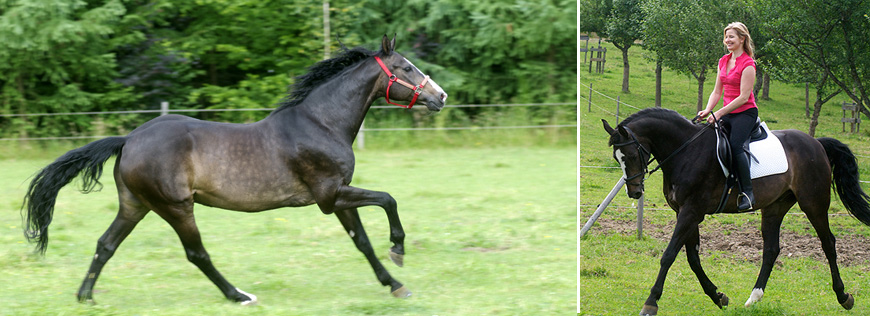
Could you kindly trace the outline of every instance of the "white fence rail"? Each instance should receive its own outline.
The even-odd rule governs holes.
[[[0,118],[5,117],[25,117],[58,116],[97,115],[122,114],[156,114],[165,115],[171,113],[225,112],[273,111],[274,108],[221,109],[175,109],[169,108],[169,104],[164,102],[159,110],[104,111],[96,112],[37,113],[13,114],[0,114]],[[364,148],[366,132],[412,131],[417,130],[423,131],[428,130],[477,130],[510,129],[558,128],[576,128],[577,124],[567,124],[563,125],[533,125],[511,126],[474,126],[419,128],[366,128],[364,124],[357,135],[358,148]],[[576,110],[577,103],[515,103],[511,104],[477,104],[449,105],[444,108],[472,108],[495,107],[533,107],[574,105]],[[96,139],[114,136],[117,135],[96,135],[92,136],[64,136],[50,137],[0,138],[0,141],[26,141],[59,140]],[[371,106],[371,109],[401,109],[400,107],[383,105]]]

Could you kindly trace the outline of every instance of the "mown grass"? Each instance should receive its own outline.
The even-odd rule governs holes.
[[[838,305],[831,289],[831,278],[827,263],[807,258],[795,259],[781,256],[769,282],[763,301],[748,309],[742,307],[754,284],[760,264],[713,253],[702,257],[702,264],[713,282],[731,298],[731,307],[721,311],[703,294],[695,276],[686,263],[685,254],[681,253],[670,270],[659,305],[661,315],[825,315],[841,313],[866,314],[870,311],[870,297],[864,295],[870,263],[840,268],[847,291],[855,296],[856,308],[848,312]],[[630,93],[621,93],[622,67],[621,56],[612,45],[605,43],[610,53],[605,74],[590,74],[581,66],[578,140],[579,146],[579,226],[583,225],[622,174],[613,158],[600,119],[605,119],[614,127],[616,102],[593,92],[591,113],[587,105],[590,90],[583,86],[591,83],[593,89],[639,108],[654,107],[654,64],[644,59],[640,49],[630,50],[631,70]],[[588,237],[578,241],[578,311],[580,315],[617,315],[638,314],[659,269],[659,260],[666,243],[648,237],[638,241],[633,233],[625,235],[604,231],[597,225],[592,228]],[[808,130],[809,120],[804,114],[804,85],[792,85],[773,81],[770,90],[771,100],[759,100],[760,116],[773,129],[789,129]],[[870,135],[867,128],[856,134],[842,133],[840,104],[847,99],[841,96],[824,105],[815,137],[834,137],[846,143],[858,157],[861,180],[870,180]],[[676,74],[666,69],[663,75],[662,107],[675,110],[690,119],[696,112],[697,85],[694,78]],[[676,218],[663,197],[661,176],[658,172],[646,180],[645,219],[659,225],[666,225]],[[629,199],[622,189],[602,217],[635,220],[634,200]],[[870,228],[848,216],[831,216],[831,225],[835,235],[846,233],[870,236]],[[728,223],[753,227],[761,227],[758,214],[708,216],[702,227]],[[804,216],[786,216],[782,229],[802,233],[815,234]],[[836,196],[831,203],[831,213],[846,213]],[[624,105],[620,109],[620,120],[638,110]],[[705,101],[712,88],[712,80],[705,85]],[[870,192],[870,185],[863,183],[864,192]],[[810,107],[816,96],[810,91]],[[790,212],[801,213],[796,205]]]
[[[84,277],[98,239],[115,216],[118,204],[111,174],[103,176],[104,191],[83,195],[71,185],[63,189],[58,199],[47,256],[37,257],[22,236],[19,210],[29,177],[55,157],[0,160],[4,173],[0,182],[0,244],[0,287],[3,293],[0,315],[468,315],[566,314],[575,309],[576,269],[576,148],[487,147],[479,148],[382,150],[358,151],[355,186],[389,192],[396,198],[407,235],[405,267],[399,268],[388,261],[388,225],[383,209],[368,207],[360,209],[364,224],[378,256],[394,277],[415,293],[406,300],[395,299],[379,284],[367,262],[332,215],[324,215],[315,207],[276,210],[254,214],[232,212],[196,205],[197,221],[205,244],[216,266],[232,284],[259,297],[261,304],[248,309],[226,301],[214,285],[188,260],[173,230],[153,213],[141,222],[108,263],[96,285],[95,306],[76,303],[74,295]]]

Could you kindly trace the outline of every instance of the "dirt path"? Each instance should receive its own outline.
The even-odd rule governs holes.
[[[734,258],[760,263],[762,258],[762,239],[760,230],[754,225],[739,225],[717,223],[711,224],[705,221],[700,225],[701,241],[701,256],[709,256],[711,251],[722,251]],[[808,257],[827,263],[818,238],[809,234],[800,234],[790,231],[783,230],[780,234],[780,258],[789,257]],[[839,266],[866,265],[870,260],[870,238],[860,235],[835,233]],[[592,229],[607,234],[636,235],[636,221],[608,219],[602,217],[597,220],[598,227]],[[670,240],[675,220],[666,225],[655,224],[645,221],[643,229],[645,237],[651,237],[666,242]]]

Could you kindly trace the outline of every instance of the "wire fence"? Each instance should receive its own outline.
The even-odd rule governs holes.
[[[592,107],[593,107],[611,116],[616,116],[618,124],[619,118],[619,109],[621,105],[626,106],[635,110],[639,110],[643,109],[621,101],[620,101],[618,96],[615,98],[596,90],[592,88],[592,84],[587,85],[578,81],[579,85],[585,88],[588,92],[584,99],[583,95],[579,96],[580,100],[578,104],[578,108],[583,102],[587,102],[587,112],[591,112]],[[616,113],[611,112],[606,108],[592,101],[592,93],[594,93],[605,98],[616,102]],[[592,166],[578,165],[578,168],[597,169],[619,169],[619,167],[605,166]],[[855,154],[853,155],[857,158],[864,159],[870,159],[870,156]],[[870,181],[859,180],[860,183],[870,183]],[[581,93],[585,89],[580,89]]]
[[[125,114],[157,114],[164,115],[172,113],[228,112],[236,112],[273,111],[274,108],[217,109],[177,109],[169,108],[168,103],[163,102],[159,110],[100,111],[94,112],[35,113],[13,114],[0,114],[0,118],[5,117],[38,117],[96,115]],[[576,128],[577,124],[552,124],[548,125],[491,126],[431,127],[399,128],[366,128],[364,124],[358,134],[359,147],[364,148],[365,132],[421,131],[442,130],[446,131],[467,130],[523,129],[550,128]],[[443,108],[481,108],[504,107],[542,107],[574,105],[576,110],[577,103],[565,103],[521,103],[499,104],[472,104],[448,105]],[[119,135],[93,135],[91,136],[69,136],[35,137],[0,138],[0,141],[38,141],[61,140],[98,139]],[[373,109],[403,109],[395,106],[380,105],[369,107]]]

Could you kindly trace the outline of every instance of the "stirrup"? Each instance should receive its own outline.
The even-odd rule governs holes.
[[[743,210],[748,210],[753,209],[753,202],[752,200],[746,192],[741,192],[739,196],[738,194],[738,210],[742,211]],[[740,198],[742,198],[746,200],[749,205],[749,207],[747,208],[742,208],[740,207],[741,203],[740,202]]]

